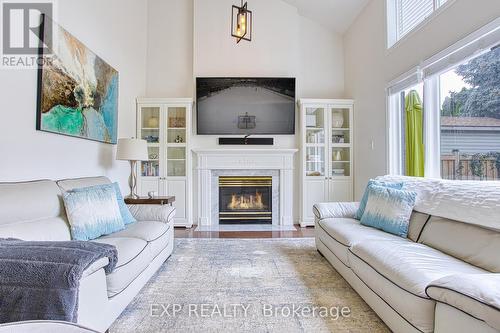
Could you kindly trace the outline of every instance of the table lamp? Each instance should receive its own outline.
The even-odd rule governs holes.
[[[129,179],[130,193],[128,197],[133,198],[137,198],[139,197],[136,192],[137,186],[136,161],[148,161],[148,154],[147,141],[145,140],[134,138],[124,138],[118,140],[116,160],[125,160],[130,162],[131,169],[131,173]]]

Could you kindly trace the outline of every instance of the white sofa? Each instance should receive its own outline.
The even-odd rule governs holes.
[[[318,250],[349,283],[394,332],[500,332],[500,182],[484,182],[450,181],[391,176],[378,178],[387,181],[404,181],[406,188],[418,192],[417,203],[411,218],[408,238],[403,238],[363,225],[353,218],[359,203],[323,203],[315,205],[313,209],[316,217],[316,245]]]
[[[114,321],[171,254],[173,249],[173,218],[175,214],[175,208],[170,206],[148,205],[129,205],[129,210],[139,222],[128,225],[124,230],[100,238],[94,241],[115,245],[118,251],[118,263],[112,274],[106,275],[103,268],[107,265],[108,259],[102,259],[85,270],[79,287],[78,324],[100,332],[107,330]],[[109,179],[102,177],[71,179],[57,181],[45,180],[15,183],[0,183],[0,237],[11,237],[27,240],[66,241],[71,239],[70,231],[62,201],[62,192],[76,188],[108,183]]]

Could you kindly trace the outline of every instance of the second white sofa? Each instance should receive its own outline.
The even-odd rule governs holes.
[[[385,181],[404,181],[406,188],[418,192],[417,203],[411,218],[408,238],[403,238],[363,225],[353,217],[358,207],[358,203],[323,203],[313,206],[316,217],[316,245],[318,250],[351,285],[394,332],[482,332],[487,333],[500,332],[500,182],[461,182],[404,177],[386,177],[379,178]]]

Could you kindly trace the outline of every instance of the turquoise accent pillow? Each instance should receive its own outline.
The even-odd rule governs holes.
[[[115,183],[109,184],[98,185],[82,188],[73,189],[73,191],[85,191],[90,189],[109,188],[113,189],[115,192],[121,216],[125,225],[133,223],[138,221],[133,217],[124,201],[124,199],[120,190],[118,183],[114,182]]]
[[[368,186],[367,190],[368,198],[365,210],[361,220],[362,225],[370,226],[401,237],[407,237],[409,226],[410,217],[415,205],[417,193],[415,192],[379,186],[373,184]]]
[[[68,191],[63,194],[64,203],[71,230],[72,239],[85,241],[93,239],[122,230],[125,226],[121,216],[116,196],[115,190],[111,187],[96,188],[80,189],[77,191]]]
[[[358,209],[354,217],[356,219],[360,221],[362,217],[367,203],[368,197],[368,187],[371,185],[383,186],[384,187],[398,189],[402,189],[404,185],[405,184],[401,182],[395,183],[387,182],[371,179],[368,183],[363,196],[360,202],[359,208]]]

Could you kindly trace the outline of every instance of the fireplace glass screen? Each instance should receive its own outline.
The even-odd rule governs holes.
[[[219,219],[221,224],[254,223],[272,223],[272,177],[221,176],[219,179]]]

